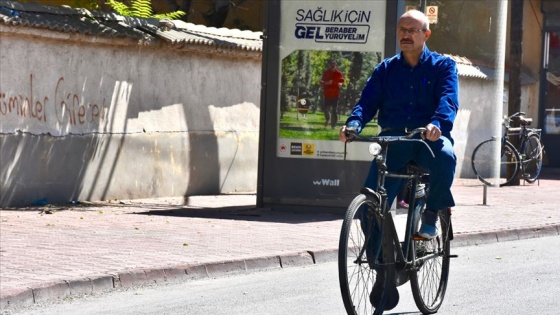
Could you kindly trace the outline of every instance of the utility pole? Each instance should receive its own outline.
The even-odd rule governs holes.
[[[522,60],[523,26],[523,12],[524,0],[510,0],[511,15],[510,24],[510,37],[509,80],[508,103],[508,116],[520,111],[521,106],[521,88],[520,79]],[[512,137],[510,140],[515,147],[519,146],[519,137]],[[519,185],[521,180],[517,176],[511,183],[511,185]],[[518,121],[514,122],[515,127],[519,126]],[[511,174],[512,170],[508,168],[507,172]]]

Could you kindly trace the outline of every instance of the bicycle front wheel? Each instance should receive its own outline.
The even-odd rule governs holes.
[[[487,185],[496,185],[503,186],[508,184],[514,179],[518,172],[520,160],[519,154],[512,144],[506,141],[505,141],[502,146],[501,139],[489,139],[479,144],[473,152],[471,161],[473,170],[478,179]],[[500,158],[499,165],[495,162],[498,157]]]
[[[416,305],[423,314],[432,314],[437,312],[441,305],[446,291],[449,271],[451,224],[450,209],[446,209],[439,212],[438,229],[438,236],[431,240],[413,240],[413,252],[415,255],[412,268],[410,274],[411,288]]]
[[[352,202],[348,208],[343,222],[339,241],[338,258],[339,280],[342,297],[347,314],[353,315],[370,314],[381,314],[382,310],[376,310],[370,302],[369,296],[377,277],[375,262],[380,250],[381,241],[375,232],[373,232],[375,225],[380,226],[380,219],[379,215],[380,207],[380,203],[378,199],[364,194],[359,194]],[[372,241],[377,236],[377,248],[371,247]]]
[[[526,182],[532,183],[536,181],[540,174],[542,167],[542,145],[540,141],[540,137],[536,134],[531,134],[525,142],[523,150],[524,156],[522,163],[523,163],[523,177]]]

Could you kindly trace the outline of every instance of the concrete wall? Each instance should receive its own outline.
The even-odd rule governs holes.
[[[456,178],[475,178],[476,176],[472,170],[471,161],[472,153],[478,144],[494,136],[498,137],[502,136],[503,130],[502,126],[503,116],[507,114],[508,103],[507,102],[508,90],[507,92],[508,85],[502,86],[497,82],[492,80],[464,77],[460,77],[460,96],[459,98],[460,106],[452,134],[455,141],[455,150],[458,161],[456,172]],[[527,117],[533,118],[535,127],[537,122],[534,116],[530,115],[533,103],[531,101],[531,92],[534,88],[534,84],[521,85],[521,110],[527,113]],[[497,108],[496,104],[501,104],[503,108]],[[503,86],[503,93],[500,92]]]
[[[496,108],[496,104],[501,102],[502,95],[498,93],[495,81],[485,79],[466,77],[460,77],[459,84],[459,110],[456,118],[452,135],[455,142],[455,152],[457,157],[456,178],[474,178],[475,176],[471,166],[471,157],[475,147],[481,142],[490,138],[498,133],[501,111]]]
[[[261,65],[260,56],[242,57],[233,54],[176,50],[160,46],[140,46],[136,43],[62,34],[43,30],[17,29],[1,26],[0,65],[0,206],[67,202],[73,200],[99,200],[248,192],[256,191]]]

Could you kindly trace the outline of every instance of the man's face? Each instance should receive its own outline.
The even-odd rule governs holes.
[[[423,27],[422,22],[410,16],[400,18],[397,30],[398,38],[400,49],[404,52],[422,51],[424,44],[431,34],[431,30],[424,30]]]

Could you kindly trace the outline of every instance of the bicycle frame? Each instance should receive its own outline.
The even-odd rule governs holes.
[[[417,234],[421,213],[425,204],[425,196],[419,188],[425,181],[426,172],[415,166],[408,165],[406,172],[387,170],[387,155],[389,143],[393,141],[407,141],[422,142],[434,156],[429,145],[418,138],[412,139],[414,135],[423,132],[426,128],[420,128],[405,136],[390,137],[386,136],[368,138],[346,133],[348,141],[370,142],[370,152],[374,157],[373,163],[376,163],[378,176],[376,190],[364,187],[349,206],[342,224],[338,258],[339,278],[344,305],[348,314],[356,315],[365,314],[380,314],[395,307],[399,299],[398,286],[410,282],[415,303],[424,314],[436,313],[442,303],[446,288],[449,270],[449,260],[452,256],[449,251],[449,242],[452,238],[450,211],[438,213],[441,233],[433,239],[423,238]],[[403,241],[401,242],[390,208],[387,191],[385,184],[387,178],[411,181],[409,204]]]
[[[532,120],[530,119],[528,120],[523,117],[524,112],[518,112],[508,117],[505,117],[503,124],[504,128],[504,132],[502,138],[502,149],[506,141],[509,141],[512,146],[516,151],[521,159],[520,164],[520,168],[524,173],[527,163],[531,160],[527,160],[524,152],[527,144],[528,139],[533,135],[537,135],[540,141],[541,133],[541,129],[533,128],[528,127]],[[514,118],[518,118],[522,122],[519,127],[511,127],[510,123]],[[518,146],[513,145],[513,143],[509,139],[512,137],[519,137],[519,141]],[[542,154],[542,148],[540,153],[538,154]]]
[[[383,232],[383,246],[394,246],[393,251],[388,252],[396,252],[397,257],[383,257],[385,258],[400,263],[398,270],[406,270],[415,265],[415,260],[410,255],[411,243],[413,240],[413,235],[418,227],[413,225],[417,222],[423,205],[417,203],[416,192],[422,176],[426,174],[417,168],[410,170],[410,165],[406,173],[392,172],[387,172],[387,158],[388,146],[391,141],[421,141],[412,138],[415,134],[424,132],[425,128],[418,128],[406,137],[386,137],[386,141],[382,139],[377,142],[380,147],[379,152],[374,158],[378,168],[378,173],[377,192],[380,197],[383,221],[383,229],[390,228],[390,233]],[[390,206],[385,185],[386,178],[396,178],[406,180],[412,180],[407,217],[404,242],[401,244],[392,216],[389,214]],[[432,155],[434,155],[430,147],[424,143]],[[384,239],[387,235],[392,239]],[[355,139],[362,139],[354,135]],[[371,193],[366,190],[365,193]]]
[[[474,172],[478,179],[487,185],[495,185],[497,180],[500,186],[508,185],[517,177],[520,171],[523,179],[527,182],[532,183],[538,179],[542,166],[542,161],[544,153],[544,147],[541,141],[541,129],[531,128],[529,126],[533,119],[525,118],[523,112],[518,112],[510,116],[505,116],[502,124],[504,128],[501,138],[493,137],[478,144],[473,151],[471,158],[471,164]],[[498,146],[500,159],[499,164],[495,164],[495,160],[493,145],[494,141]],[[511,123],[514,119],[519,121],[519,127],[512,127]],[[515,141],[515,146],[510,140],[515,137],[519,137],[519,141]],[[498,166],[498,170],[492,169],[492,165]],[[498,178],[495,177],[497,171],[499,174]]]
[[[421,177],[425,174],[418,171],[413,171],[407,170],[406,174],[386,172],[386,154],[383,154],[384,158],[383,161],[376,160],[379,172],[378,183],[378,193],[380,193],[382,202],[382,209],[385,209],[383,215],[389,224],[387,225],[391,230],[389,234],[393,236],[393,244],[395,244],[396,254],[396,263],[400,263],[405,265],[399,265],[397,269],[408,269],[414,265],[413,257],[410,256],[412,237],[417,228],[413,223],[418,222],[422,205],[417,203],[416,193]],[[386,177],[407,180],[412,180],[409,201],[409,207],[407,211],[407,220],[405,230],[405,237],[403,242],[401,243],[392,217],[389,213],[390,209],[388,202],[388,196],[384,185]]]

